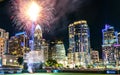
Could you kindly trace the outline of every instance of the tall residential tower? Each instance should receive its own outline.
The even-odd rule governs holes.
[[[5,29],[0,29],[0,58],[3,54],[8,53],[8,45],[9,33],[4,30]]]
[[[70,65],[71,63],[73,67],[76,65],[81,65],[85,67],[89,64],[90,60],[90,59],[87,58],[90,57],[90,37],[89,28],[86,21],[84,20],[80,20],[82,21],[78,21],[73,23],[69,25],[69,42],[68,57],[68,62]]]
[[[3,55],[8,53],[8,45],[9,33],[5,31],[5,30],[0,28],[0,66],[2,66],[2,63]]]
[[[29,39],[26,33],[27,32],[22,32],[15,34],[15,36],[12,36],[9,41],[9,53],[12,55],[16,55],[18,57],[23,57],[24,54],[30,51],[29,46]]]
[[[114,64],[116,63],[115,59],[116,60],[115,56],[115,52],[116,50],[114,48],[114,44],[118,44],[118,35],[117,37],[118,33],[114,30],[114,27],[109,25],[105,25],[105,29],[102,29],[103,37],[102,51],[103,53],[103,60],[105,65]]]

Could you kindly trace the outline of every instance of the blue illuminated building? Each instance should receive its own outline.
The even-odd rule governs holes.
[[[15,36],[24,35],[26,35],[26,32],[18,32],[20,33],[16,33]]]
[[[13,35],[9,40],[9,52],[11,55],[22,56],[27,52],[29,52],[30,48],[29,50],[29,38],[26,33],[27,32],[19,32],[21,33],[16,33],[14,37]]]
[[[102,30],[103,36],[103,45],[107,45],[116,44],[118,43],[118,39],[117,36],[118,32],[116,31],[114,31],[114,27],[109,25],[105,25],[105,29]]]
[[[114,27],[106,24],[105,27],[105,29],[102,29],[103,39],[102,49],[103,55],[103,60],[105,65],[112,65],[110,64],[115,65],[116,61],[116,56],[115,58],[116,52],[115,48],[114,50],[114,45],[117,44],[118,44],[118,32],[114,30]]]

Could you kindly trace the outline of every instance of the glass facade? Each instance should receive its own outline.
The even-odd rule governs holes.
[[[56,59],[58,63],[62,63],[62,65],[64,60],[66,56],[65,52],[66,54],[64,45],[62,41],[58,41],[58,43],[57,41],[55,46],[56,50]]]
[[[48,46],[49,46],[45,39],[43,39],[42,34],[42,30],[40,26],[41,25],[37,25],[35,28],[34,35],[34,49],[35,51],[39,51],[43,52],[43,57],[46,62],[48,59]],[[44,51],[41,51],[42,50]]]
[[[73,64],[78,64],[79,62],[79,65],[82,60],[82,64],[87,65],[87,61],[88,62],[86,58],[86,57],[90,56],[90,39],[89,28],[86,21],[84,20],[80,20],[82,21],[78,21],[73,23],[69,25],[69,45],[68,54],[68,58],[70,62],[68,63]]]
[[[21,32],[19,33],[18,33],[14,36],[11,37],[9,41],[9,52],[11,55],[22,56],[26,53],[30,51],[29,46],[29,39],[25,32]]]
[[[114,30],[114,27],[109,25],[105,25],[105,29],[102,29],[103,39],[102,49],[103,55],[104,64],[106,65],[111,64],[115,64],[116,63],[116,59],[115,54],[116,56],[115,52],[116,54],[116,49],[114,47],[115,44],[118,44],[118,35],[117,37],[118,33]]]
[[[37,25],[34,32],[34,50],[41,50],[42,42],[42,31],[40,25]]]

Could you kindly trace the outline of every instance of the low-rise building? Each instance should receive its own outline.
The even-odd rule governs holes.
[[[2,60],[2,65],[6,65],[13,66],[19,65],[17,60],[17,56],[16,58],[15,56],[6,54],[7,55],[3,55]]]

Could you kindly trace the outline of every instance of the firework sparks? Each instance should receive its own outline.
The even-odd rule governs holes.
[[[36,20],[39,15],[39,13],[42,8],[39,6],[34,2],[33,1],[28,9],[27,13],[26,11],[27,14],[25,15],[28,15],[32,21],[36,21]]]
[[[31,26],[32,21],[34,21],[39,24],[41,25],[45,25],[44,24],[49,26],[50,22],[50,21],[53,17],[53,7],[52,7],[48,4],[47,0],[11,0],[11,3],[9,4],[13,4],[10,6],[12,6],[11,8],[11,12],[13,12],[13,14],[12,19],[15,26],[20,29],[24,29],[28,31],[31,29],[32,25]]]

